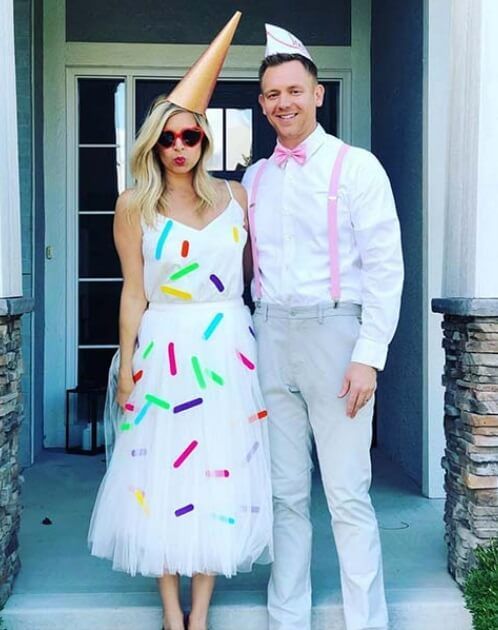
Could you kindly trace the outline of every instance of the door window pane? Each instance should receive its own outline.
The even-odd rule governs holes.
[[[244,170],[251,163],[252,137],[252,109],[226,109],[226,171]]]
[[[116,200],[123,187],[119,185],[120,181],[124,181],[125,164],[119,159],[117,149],[113,147],[81,147],[79,151],[79,210],[91,212],[113,211]]]
[[[213,154],[207,166],[209,171],[222,171],[224,167],[224,152],[223,141],[224,137],[223,108],[207,108],[206,115],[212,132],[213,142]]]
[[[122,281],[92,281],[80,281],[79,302],[79,345],[98,345],[118,344],[118,331],[119,300],[122,286]]]
[[[93,79],[79,78],[78,83],[79,105],[79,144],[120,144],[124,131],[124,83],[122,79]]]
[[[93,348],[89,349],[80,349],[79,353],[78,376],[78,382],[80,386],[97,387],[102,387],[106,385],[108,381],[108,372],[111,360],[117,349],[107,348]]]
[[[79,221],[79,278],[121,278],[121,270],[119,261],[113,241],[113,226],[114,214],[80,214]]]

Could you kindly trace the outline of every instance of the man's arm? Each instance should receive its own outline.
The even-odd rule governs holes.
[[[384,169],[371,153],[360,151],[359,164],[354,166],[349,189],[349,204],[355,239],[361,259],[362,297],[362,322],[359,337],[354,348],[350,365],[346,373],[340,397],[349,392],[347,412],[353,418],[357,412],[373,395],[376,385],[376,370],[384,369],[389,344],[394,334],[398,322],[403,281],[403,266],[400,230],[390,183]]]

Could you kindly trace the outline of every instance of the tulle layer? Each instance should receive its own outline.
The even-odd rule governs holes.
[[[107,411],[112,414],[115,443],[108,470],[100,487],[90,525],[89,543],[92,554],[112,560],[113,569],[150,576],[178,573],[189,576],[198,573],[233,575],[237,572],[250,570],[254,562],[268,562],[271,558],[272,515],[270,470],[266,412],[257,379],[255,342],[251,333],[251,320],[247,309],[238,302],[166,307],[148,310],[144,315],[139,332],[139,345],[134,355],[133,366],[136,383],[126,412],[119,412],[114,402],[116,377],[111,372]],[[113,361],[114,371],[119,361]]]

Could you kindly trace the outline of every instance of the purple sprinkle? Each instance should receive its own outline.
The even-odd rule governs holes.
[[[256,338],[255,333],[253,329],[250,325],[249,328],[249,330],[251,334],[255,339],[255,336]]]
[[[210,279],[220,293],[224,291],[224,286],[220,279],[214,274],[210,274]]]
[[[241,506],[241,511],[244,512],[259,513],[260,511],[260,507],[258,506],[250,506],[250,508],[247,506]]]
[[[173,409],[173,413],[178,413],[199,405],[203,403],[203,399],[201,398],[198,398],[191,400],[176,406]]]
[[[175,516],[179,517],[180,516],[184,515],[194,510],[194,505],[192,504],[188,504],[176,510],[175,511]]]
[[[249,462],[257,450],[259,446],[259,442],[257,440],[253,445],[249,451],[246,456],[246,462]]]

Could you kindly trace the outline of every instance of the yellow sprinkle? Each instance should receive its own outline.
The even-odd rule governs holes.
[[[160,290],[164,293],[183,299],[188,300],[192,299],[192,294],[189,293],[166,285],[162,285]]]
[[[234,226],[232,229],[233,238],[236,243],[240,242],[239,241],[239,233],[238,228]]]
[[[149,514],[149,509],[145,499],[144,493],[140,490],[139,489],[135,489],[134,491],[134,495],[136,498],[139,504],[147,515]]]

